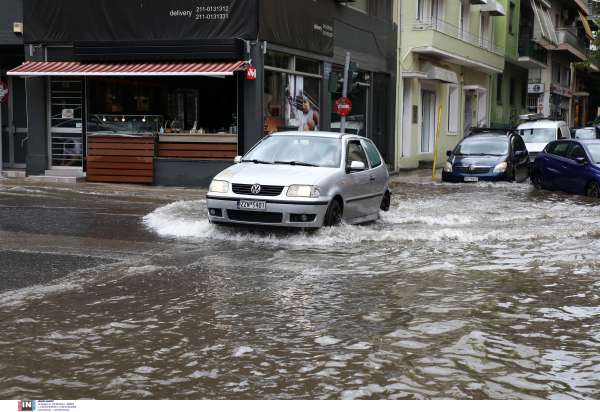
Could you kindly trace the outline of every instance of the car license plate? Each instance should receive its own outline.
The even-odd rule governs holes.
[[[464,177],[464,181],[470,182],[474,182],[478,181],[478,177]]]
[[[265,210],[266,208],[266,202],[264,201],[257,201],[239,200],[237,203],[237,209],[248,209],[261,210]]]

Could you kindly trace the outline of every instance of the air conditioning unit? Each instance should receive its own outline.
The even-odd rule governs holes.
[[[23,35],[23,23],[21,22],[14,22],[13,25],[13,30],[16,35]]]

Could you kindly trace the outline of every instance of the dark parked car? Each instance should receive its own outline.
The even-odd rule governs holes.
[[[600,138],[600,135],[595,127],[586,127],[584,128],[571,128],[570,130],[571,138],[576,139],[574,138],[583,139],[596,139]]]
[[[521,136],[510,130],[476,129],[473,133],[461,140],[453,151],[447,151],[448,160],[445,164],[442,174],[442,181],[447,182],[500,181],[512,181],[523,182],[529,178],[531,168],[527,148]]]
[[[600,197],[600,139],[592,140],[558,141],[548,144],[544,150],[538,154],[535,160],[531,174],[532,185],[537,189],[560,190],[571,193],[582,194],[595,198]]]

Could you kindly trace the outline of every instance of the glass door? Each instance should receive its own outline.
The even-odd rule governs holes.
[[[422,114],[421,137],[421,153],[427,153],[431,152],[432,133],[434,133],[435,127],[435,92],[431,91],[422,91]]]
[[[3,167],[12,168],[26,168],[27,140],[28,132],[27,125],[25,91],[25,81],[23,78],[10,76],[2,79],[7,84],[10,91],[8,101],[2,105],[2,142],[2,157]]]
[[[83,163],[83,112],[82,101],[83,79],[79,77],[66,77],[52,76],[50,80],[50,137],[51,169],[70,169],[81,170]]]

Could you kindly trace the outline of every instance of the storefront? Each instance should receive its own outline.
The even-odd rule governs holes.
[[[165,185],[206,186],[214,175],[231,165],[234,157],[247,151],[265,135],[278,130],[334,130],[339,120],[330,108],[336,97],[327,91],[328,73],[339,66],[345,53],[334,40],[334,11],[342,7],[328,1],[316,2],[307,0],[291,3],[272,0],[230,0],[229,5],[190,7],[190,1],[181,0],[169,3],[155,1],[134,10],[134,5],[126,4],[122,13],[115,15],[107,3],[87,1],[75,3],[60,0],[50,5],[40,0],[31,0],[25,12],[25,26],[33,28],[25,34],[26,63],[10,71],[10,75],[25,79],[30,129],[26,166],[28,175],[40,175],[68,170],[87,173],[87,180],[137,182]],[[363,86],[356,97],[354,116],[348,123],[357,134],[373,137],[373,110],[378,115],[392,111],[387,102],[395,101],[393,83],[388,80],[396,72],[389,59],[372,58],[361,48],[359,59],[366,61],[362,76]],[[380,111],[373,101],[374,77],[385,77],[384,99],[379,98]],[[387,132],[380,149],[385,157],[394,120],[387,117],[381,126]],[[362,12],[349,12],[352,26],[361,25]],[[393,25],[387,24],[381,37],[395,39]],[[139,158],[140,165],[124,165],[125,159]],[[60,20],[46,19],[44,15],[60,16]],[[348,18],[348,11],[342,11],[341,21]],[[394,41],[385,51],[396,48]]]

